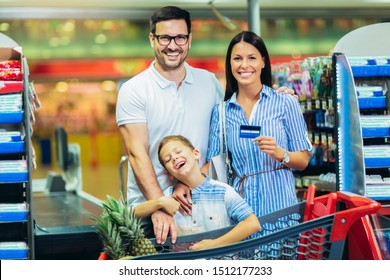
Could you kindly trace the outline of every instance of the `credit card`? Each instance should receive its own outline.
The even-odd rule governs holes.
[[[259,126],[255,126],[241,125],[240,128],[240,137],[243,138],[254,138],[259,136],[260,135],[261,127]]]

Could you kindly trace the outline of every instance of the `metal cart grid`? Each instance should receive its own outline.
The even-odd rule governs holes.
[[[340,192],[332,193],[314,198],[314,188],[310,187],[308,193],[306,201],[290,207],[259,217],[261,229],[257,236],[231,245],[204,250],[192,251],[187,249],[192,243],[208,238],[216,238],[229,231],[232,227],[225,228],[198,234],[179,236],[175,244],[171,243],[170,239],[163,245],[156,244],[154,239],[150,239],[158,250],[158,254],[136,257],[131,259],[156,259],[160,260],[211,259],[236,260],[282,260],[343,259],[344,246],[348,230],[356,220],[366,215],[375,213],[382,207],[379,203],[365,197],[346,192]]]

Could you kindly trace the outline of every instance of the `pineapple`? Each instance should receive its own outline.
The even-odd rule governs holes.
[[[135,256],[141,256],[153,254],[156,254],[157,252],[150,240],[143,236],[144,237],[139,238],[130,248],[130,255]]]
[[[96,223],[98,234],[104,245],[106,253],[110,259],[119,259],[129,255],[132,256],[140,256],[152,254],[156,254],[157,252],[151,241],[144,236],[144,232],[141,226],[141,220],[136,217],[134,212],[130,211],[122,195],[119,201],[108,195],[108,200],[103,202],[103,211],[100,219],[97,217],[91,217]]]

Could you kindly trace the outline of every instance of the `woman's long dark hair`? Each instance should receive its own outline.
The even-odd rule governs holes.
[[[231,63],[230,63],[232,50],[235,44],[243,41],[252,45],[259,51],[261,55],[264,59],[265,67],[262,69],[260,77],[261,83],[271,87],[272,85],[272,76],[270,58],[266,47],[264,42],[261,37],[253,32],[249,31],[242,31],[233,38],[230,43],[227,51],[225,65],[226,85],[225,96],[224,100],[227,101],[238,89],[238,85],[237,81],[232,74]]]

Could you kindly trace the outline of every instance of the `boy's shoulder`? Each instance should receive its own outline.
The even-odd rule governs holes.
[[[224,193],[228,191],[230,191],[230,189],[234,191],[234,189],[230,186],[229,185],[219,181],[213,179],[207,176],[206,180],[200,185],[198,186],[194,189],[192,190],[198,193],[206,193],[210,194],[215,193]]]
[[[237,193],[233,187],[226,183],[216,180],[210,178],[210,184],[216,189],[222,190],[223,191],[227,194],[235,194]]]
[[[227,188],[232,188],[231,186],[223,182],[210,178],[210,184],[212,185],[219,186]]]

